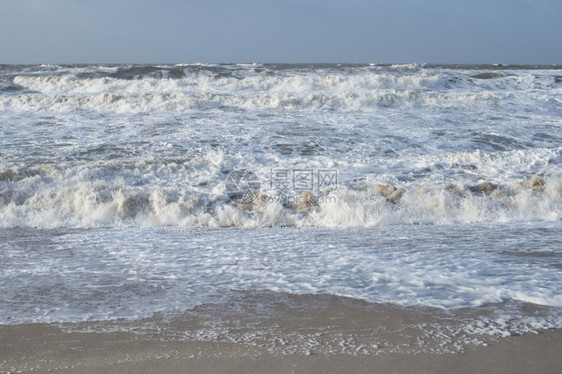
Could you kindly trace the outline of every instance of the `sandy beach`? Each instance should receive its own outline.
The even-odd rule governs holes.
[[[202,306],[180,316],[161,316],[139,321],[127,321],[10,325],[0,326],[0,373],[54,372],[59,373],[267,373],[408,373],[417,372],[440,373],[554,373],[562,366],[560,330],[554,329],[532,332],[519,336],[502,336],[476,333],[474,321],[483,319],[490,310],[447,312],[434,309],[406,308],[385,304],[370,304],[356,300],[326,295],[304,296],[265,294],[244,294],[227,304]],[[530,308],[529,313],[540,313],[535,308]]]

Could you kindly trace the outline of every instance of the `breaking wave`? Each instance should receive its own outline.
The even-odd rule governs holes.
[[[219,156],[209,154],[191,159],[81,162],[15,167],[0,170],[0,225],[7,227],[27,226],[47,228],[60,227],[138,226],[168,225],[177,226],[244,227],[346,227],[397,224],[437,224],[550,220],[562,220],[562,177],[555,175],[536,176],[499,183],[484,181],[476,183],[461,182],[413,184],[393,184],[362,180],[341,182],[338,187],[325,191],[283,192],[264,188],[249,201],[230,201],[225,185],[228,172]]]

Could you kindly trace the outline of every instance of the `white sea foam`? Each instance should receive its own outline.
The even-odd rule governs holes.
[[[399,306],[424,306],[459,309],[479,307],[499,303],[532,303],[554,308],[562,307],[560,288],[559,257],[554,253],[560,222],[535,224],[512,224],[444,226],[395,226],[353,230],[309,229],[266,229],[258,230],[153,228],[76,230],[40,230],[18,229],[16,237],[6,230],[0,231],[3,238],[1,256],[5,270],[0,285],[3,289],[0,306],[3,323],[96,320],[151,317],[154,312],[181,312],[204,303],[223,302],[232,296],[231,290],[250,291],[267,291],[296,294],[328,294],[345,296],[377,303],[393,303]],[[534,328],[561,327],[560,322],[548,312],[543,316],[535,315]],[[497,318],[488,318],[499,328],[514,315],[507,310]],[[511,326],[512,332],[531,325],[523,323],[520,327]],[[522,229],[527,233],[522,236],[514,235]]]
[[[20,322],[147,317],[158,311],[179,311],[220,298],[224,290],[264,290],[294,293],[332,293],[371,301],[453,308],[477,307],[493,303],[526,302],[556,308],[562,307],[558,258],[562,216],[561,68],[536,68],[409,65],[240,65],[190,64],[151,66],[0,66],[0,213],[2,278],[0,282],[2,314]],[[226,180],[242,168],[256,174],[260,189],[248,202],[233,199]],[[322,174],[330,173],[335,183],[321,186]],[[536,326],[552,326],[551,319],[538,319]]]

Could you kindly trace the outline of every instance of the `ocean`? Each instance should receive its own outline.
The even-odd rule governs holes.
[[[140,320],[158,315],[175,316],[211,303],[224,305],[241,294],[330,295],[401,308],[435,308],[444,312],[488,311],[470,320],[464,328],[501,336],[562,327],[562,66],[383,64],[166,64],[162,65],[0,65],[0,324],[59,323],[90,321]]]

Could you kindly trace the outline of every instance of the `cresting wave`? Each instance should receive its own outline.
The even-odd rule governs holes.
[[[14,167],[0,170],[0,225],[4,227],[28,226],[45,228],[68,227],[145,226],[164,225],[181,226],[240,227],[353,227],[400,224],[436,224],[549,220],[554,221],[562,219],[562,177],[558,175],[535,176],[498,183],[483,181],[472,183],[457,181],[445,183],[403,183],[391,184],[365,180],[343,181],[336,188],[325,191],[289,192],[285,199],[279,199],[279,191],[262,191],[250,201],[230,201],[224,188],[228,170],[215,153],[191,159],[81,162]]]

